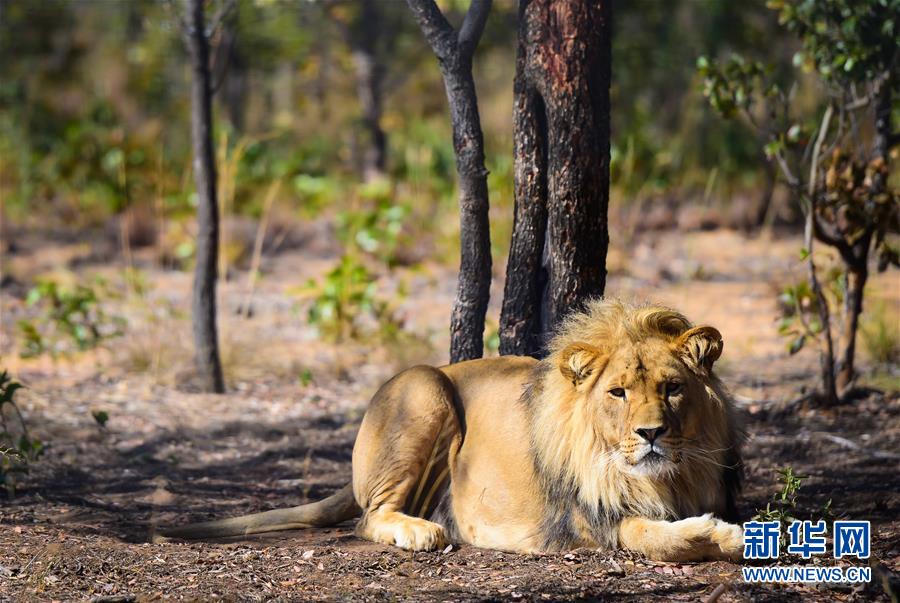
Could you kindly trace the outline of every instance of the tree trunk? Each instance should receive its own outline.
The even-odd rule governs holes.
[[[845,394],[856,378],[854,366],[856,343],[859,324],[859,318],[863,308],[864,289],[868,276],[867,261],[850,266],[844,278],[844,301],[842,321],[838,347],[840,355],[837,362],[835,381],[836,390],[841,395]],[[865,240],[866,250],[864,255],[867,259],[869,242]]]
[[[381,126],[384,68],[378,54],[378,35],[384,34],[381,28],[378,0],[362,0],[358,22],[349,35],[356,75],[357,94],[361,109],[362,121],[366,134],[362,156],[362,170],[364,181],[369,181],[383,176],[386,170],[387,145],[385,133]]]
[[[456,299],[451,316],[451,363],[483,356],[484,321],[489,300],[492,263],[490,241],[487,172],[484,162],[483,142],[474,84],[470,65],[462,72],[453,74],[446,70],[444,75],[453,126],[453,136],[459,182],[460,228],[461,257]]]
[[[776,172],[774,164],[763,157],[762,163],[764,174],[764,187],[762,193],[759,198],[754,212],[746,229],[745,232],[757,231],[765,225],[770,212],[776,184]]]
[[[198,200],[197,205],[197,219],[198,227],[192,307],[193,331],[195,347],[195,361],[199,384],[203,391],[221,393],[225,391],[219,354],[216,327],[216,292],[218,237],[218,213],[216,189],[216,172],[212,136],[212,98],[209,59],[209,42],[206,36],[206,22],[202,0],[188,0],[189,47],[193,72],[191,90],[192,109],[191,120],[193,151],[193,167]]]
[[[841,395],[845,395],[855,381],[855,352],[860,316],[863,310],[864,289],[868,276],[868,260],[876,224],[870,224],[864,234],[851,246],[842,252],[843,260],[847,270],[844,280],[844,289],[845,297],[842,312],[842,321],[835,380],[837,390]],[[892,103],[892,82],[890,77],[884,80],[876,97],[874,115],[875,135],[873,141],[873,159],[880,158],[887,164],[890,160],[890,150],[893,133],[891,121]],[[874,176],[871,191],[872,198],[881,193],[886,185],[885,177],[879,172]]]
[[[548,330],[552,331],[567,313],[578,308],[586,299],[604,294],[606,272],[605,261],[608,244],[607,219],[609,179],[609,113],[611,6],[607,0],[522,0],[520,7],[519,42],[515,91],[515,220],[501,320],[501,353],[539,355]],[[545,244],[547,249],[546,276],[538,269]]]
[[[226,45],[229,50],[229,55],[226,59],[227,63],[227,70],[222,89],[223,102],[229,121],[236,132],[242,133],[244,129],[248,82],[247,63],[241,45],[240,32],[235,28],[225,28],[221,44]]]
[[[520,4],[520,21],[514,89],[514,192],[515,202],[513,231],[506,272],[506,278],[500,322],[500,354],[539,356],[542,347],[543,295],[547,281],[547,273],[542,261],[545,244],[547,221],[547,131],[546,112],[543,100],[525,75],[528,43],[524,23],[524,10],[528,3]]]
[[[483,356],[484,321],[490,294],[491,268],[491,255],[488,210],[489,204],[481,125],[472,70],[472,59],[491,6],[491,0],[473,0],[458,34],[446,20],[433,0],[407,0],[429,44],[438,58],[450,109],[459,186],[461,259],[456,298],[451,316],[451,363]]]

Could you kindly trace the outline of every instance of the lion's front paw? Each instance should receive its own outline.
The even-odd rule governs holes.
[[[743,547],[743,532],[741,527],[715,518],[710,513],[701,516],[693,517],[678,521],[672,524],[680,538],[687,544],[686,551],[694,560],[717,559],[736,561],[742,559]]]
[[[712,529],[711,536],[712,541],[717,545],[721,553],[721,558],[733,561],[738,561],[742,559],[743,555],[743,530],[741,526],[714,519],[716,526]]]

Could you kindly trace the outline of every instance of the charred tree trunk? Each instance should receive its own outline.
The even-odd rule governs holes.
[[[576,309],[588,298],[602,295],[605,287],[605,261],[608,244],[607,217],[609,178],[609,112],[611,9],[609,0],[524,0],[520,3],[519,42],[515,88],[515,220],[501,318],[501,353],[540,356],[547,330],[552,330],[569,311]],[[546,246],[546,261],[541,260]]]
[[[547,283],[547,272],[541,260],[545,245],[547,222],[547,128],[546,111],[542,97],[530,83],[525,75],[525,63],[528,57],[527,49],[526,27],[520,23],[514,91],[514,188],[515,202],[513,231],[506,272],[506,279],[500,325],[500,354],[538,356],[542,346],[542,297]],[[520,19],[524,14],[526,3],[522,3]]]
[[[473,0],[458,33],[447,21],[433,0],[407,0],[427,41],[438,58],[450,109],[459,185],[461,260],[456,297],[451,319],[451,363],[483,356],[484,321],[489,299],[491,275],[491,255],[488,210],[489,205],[482,133],[472,70],[472,59],[491,7],[491,0]]]
[[[199,384],[203,391],[221,393],[225,390],[219,354],[216,326],[216,288],[219,229],[216,187],[216,171],[212,135],[212,95],[209,56],[209,41],[207,37],[203,0],[188,0],[188,42],[192,67],[191,99],[192,103],[191,120],[194,176],[198,198],[197,215],[198,230],[196,248],[196,263],[193,288],[192,313],[196,366]]]

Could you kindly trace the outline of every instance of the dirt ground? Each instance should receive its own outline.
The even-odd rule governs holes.
[[[9,277],[2,291],[0,353],[5,367],[28,386],[19,399],[35,434],[50,445],[12,499],[0,499],[0,601],[88,600],[105,601],[196,600],[509,600],[696,601],[725,590],[718,601],[888,600],[900,561],[900,393],[865,388],[853,402],[829,411],[784,407],[815,384],[816,358],[811,350],[789,357],[775,326],[777,290],[804,272],[797,258],[798,239],[774,236],[750,238],[723,230],[703,233],[647,233],[610,251],[608,294],[629,298],[649,298],[674,305],[695,321],[718,326],[726,341],[720,372],[734,392],[751,436],[745,450],[747,476],[740,512],[747,519],[776,492],[776,469],[789,465],[806,478],[800,493],[798,516],[813,516],[830,498],[836,515],[873,521],[873,582],[866,585],[750,585],[742,583],[739,565],[727,563],[670,564],[649,562],[629,553],[587,550],[547,555],[517,555],[457,546],[445,551],[413,554],[355,539],[351,525],[222,542],[149,544],[153,527],[293,505],[324,497],[348,481],[353,438],[369,397],[383,380],[405,365],[446,360],[448,316],[456,282],[452,270],[439,266],[399,270],[381,280],[387,290],[404,280],[410,294],[398,311],[414,337],[395,343],[325,344],[307,324],[295,287],[325,271],[333,261],[330,249],[301,244],[264,259],[264,276],[252,300],[252,318],[236,314],[247,298],[246,274],[238,270],[220,289],[221,327],[228,393],[218,397],[179,390],[190,356],[189,273],[160,270],[138,254],[132,260],[146,277],[142,291],[109,302],[109,311],[127,317],[126,335],[97,350],[66,359],[19,360],[14,336],[16,320],[27,313],[22,296],[29,278],[46,272],[72,279],[98,272],[115,279],[123,264],[95,258],[90,241],[48,246],[42,238],[22,236],[3,267]],[[900,285],[895,274],[875,277],[869,298],[886,304],[893,320],[900,316]],[[872,367],[862,355],[863,383],[897,382],[896,367]],[[503,278],[496,278],[491,309],[495,326]],[[104,428],[91,417],[99,409],[110,415]]]

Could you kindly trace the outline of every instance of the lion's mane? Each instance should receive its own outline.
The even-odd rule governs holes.
[[[689,374],[703,386],[694,390],[705,392],[706,400],[696,400],[709,406],[709,420],[704,422],[705,431],[694,445],[702,448],[702,454],[695,454],[674,473],[663,478],[635,475],[623,471],[612,459],[612,452],[595,431],[586,398],[558,370],[563,350],[572,343],[586,342],[608,353],[628,341],[636,343],[653,337],[673,342],[693,326],[683,315],[669,308],[653,304],[633,305],[614,300],[596,300],[588,303],[583,311],[571,314],[548,343],[546,358],[536,367],[533,379],[521,398],[529,418],[531,450],[541,491],[546,497],[546,513],[541,525],[546,549],[562,549],[579,546],[580,535],[588,531],[594,541],[611,548],[617,545],[617,525],[624,517],[635,516],[662,519],[678,519],[715,509],[722,516],[734,515],[734,498],[740,487],[742,468],[739,449],[743,438],[729,394],[712,371],[694,371]]]

